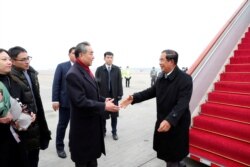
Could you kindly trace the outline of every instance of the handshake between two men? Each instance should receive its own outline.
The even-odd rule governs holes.
[[[124,109],[133,102],[133,97],[134,96],[130,95],[125,99],[123,99],[119,105],[120,106],[115,105],[113,102],[114,99],[108,98],[107,97],[105,102],[106,103],[105,108],[105,110],[113,112],[117,112],[122,108]],[[169,122],[165,120],[163,120],[160,125],[157,131],[160,132],[165,132],[169,131],[169,130],[171,126]]]
[[[106,103],[105,107],[105,110],[113,112],[118,112],[121,108],[125,108],[124,109],[130,104],[133,102],[133,96],[129,95],[126,99],[123,99],[119,105],[120,106],[118,106],[113,103],[114,99],[108,98],[106,98],[105,105]]]

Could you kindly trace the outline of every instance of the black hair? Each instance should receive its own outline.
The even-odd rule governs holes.
[[[72,51],[73,49],[74,51],[76,47],[72,47],[70,48],[68,53],[70,54]]]
[[[9,55],[8,51],[4,49],[0,48],[0,53],[4,52],[8,54]]]
[[[104,53],[104,58],[108,55],[114,56],[113,55],[113,53],[109,51]]]
[[[169,62],[169,60],[174,60],[174,63],[177,64],[178,62],[178,53],[177,52],[173,50],[167,49],[168,50],[163,50],[162,53],[166,53],[166,58]]]
[[[27,53],[27,51],[23,48],[19,46],[14,46],[16,47],[13,47],[8,50],[9,54],[9,55],[11,58],[12,59],[18,58],[17,57],[20,53],[25,52]]]

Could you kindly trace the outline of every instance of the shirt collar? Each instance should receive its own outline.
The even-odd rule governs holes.
[[[111,69],[112,67],[112,65],[109,65],[105,64],[107,70],[109,66]]]
[[[166,78],[174,71],[174,67],[169,73],[165,73],[164,76]]]

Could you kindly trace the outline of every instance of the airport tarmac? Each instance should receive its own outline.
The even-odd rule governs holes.
[[[165,162],[156,158],[156,154],[152,147],[154,126],[156,118],[156,111],[155,98],[141,103],[129,106],[125,109],[122,109],[119,113],[117,132],[120,139],[116,141],[112,139],[110,120],[107,120],[107,133],[105,138],[106,156],[102,155],[98,160],[98,166],[101,167],[164,167],[166,166]],[[40,156],[39,167],[74,167],[74,164],[71,159],[68,147],[68,128],[65,140],[65,150],[68,158],[62,159],[57,156],[55,145],[55,137],[58,118],[58,113],[53,111],[51,107],[51,90],[54,71],[39,71],[40,89],[48,125],[52,133],[52,140],[50,141],[49,148],[40,152]],[[133,73],[129,89],[123,86],[124,92],[124,98],[133,93],[144,89],[150,86],[150,77],[148,72],[144,71],[138,71]],[[207,166],[186,158],[185,161],[188,167],[205,167]]]

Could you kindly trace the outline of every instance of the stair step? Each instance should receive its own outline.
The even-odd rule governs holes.
[[[225,72],[250,72],[250,63],[248,64],[229,64],[225,66]]]
[[[231,159],[226,158],[208,151],[201,149],[198,148],[193,146],[190,146],[190,158],[197,161],[201,162],[209,166],[214,167],[220,167],[222,164],[222,166],[231,167],[246,167],[246,164],[243,164],[239,162],[234,161]]]
[[[248,108],[246,108],[231,106],[226,105],[211,103],[208,102],[201,105],[201,114],[204,114],[220,118],[222,118],[237,121],[246,123],[250,124],[250,109]]]
[[[250,50],[248,49],[241,49],[239,50],[235,50],[234,52],[234,56],[250,56]]]
[[[230,60],[230,64],[250,64],[250,56],[233,56],[235,57],[231,57]]]
[[[220,81],[227,81],[242,82],[250,82],[250,72],[223,72],[225,73],[221,73],[220,76]]]
[[[225,93],[214,91],[215,92],[210,92],[208,95],[208,101],[216,102],[220,103],[229,104],[237,106],[241,106],[245,107],[250,108],[250,95],[240,94],[229,93]]]
[[[244,37],[240,40],[243,42],[250,42],[250,39],[247,34],[247,37]]]
[[[193,127],[195,128],[202,129],[208,131],[209,131],[212,133],[216,133],[221,135],[226,136],[240,140],[250,143],[250,124],[247,124],[233,121],[220,119],[221,118],[216,118],[203,115],[197,115],[193,120]]]
[[[238,82],[223,81],[219,81],[214,84],[214,90],[217,91],[235,92],[242,93],[246,93],[250,94],[250,83]]]
[[[245,34],[247,35],[248,34],[249,36],[250,32],[250,28],[249,26]]]
[[[250,33],[248,31],[246,34],[245,32],[245,37],[243,37],[243,40],[248,39],[250,39]]]
[[[250,41],[241,41],[240,44],[245,44],[249,45]]]
[[[240,43],[238,46],[238,50],[245,49],[250,49],[250,42],[248,43]]]
[[[195,129],[191,129],[190,132],[190,145],[198,147],[213,153],[221,155],[221,156],[236,160],[246,164],[250,166],[250,160],[249,156],[250,154],[250,145],[249,143],[243,142],[237,140],[214,134],[200,130]]]

